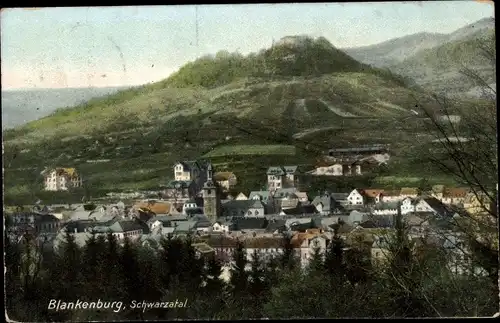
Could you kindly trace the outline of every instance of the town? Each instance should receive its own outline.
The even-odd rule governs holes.
[[[184,237],[188,235],[196,237],[195,247],[199,255],[215,257],[225,263],[225,280],[230,266],[229,260],[238,240],[244,243],[249,261],[254,251],[264,255],[280,254],[283,248],[283,234],[290,235],[295,252],[304,268],[318,245],[323,253],[336,233],[347,241],[351,235],[365,235],[371,249],[370,256],[373,263],[383,261],[387,253],[382,242],[394,227],[396,216],[401,215],[410,230],[410,238],[416,240],[434,235],[436,246],[455,247],[452,266],[456,272],[463,272],[469,264],[465,262],[466,251],[456,246],[462,235],[450,225],[453,219],[484,213],[484,204],[487,199],[465,188],[447,187],[437,184],[429,191],[422,191],[418,188],[406,187],[392,191],[374,188],[357,187],[348,192],[309,192],[301,183],[299,166],[270,166],[262,176],[266,182],[267,190],[251,192],[247,195],[241,192],[234,197],[227,192],[238,183],[237,174],[227,171],[217,172],[208,160],[192,161],[182,161],[172,166],[174,180],[160,188],[157,192],[148,192],[158,197],[154,199],[136,198],[141,195],[137,192],[131,196],[121,195],[126,203],[115,196],[115,203],[94,201],[83,204],[37,205],[28,210],[18,206],[10,215],[13,224],[8,228],[9,234],[17,236],[28,233],[36,235],[45,248],[57,249],[64,240],[67,232],[71,233],[82,248],[92,234],[106,234],[110,231],[122,243],[127,238],[145,247],[157,245],[161,239],[168,237]],[[83,184],[83,176],[74,168],[55,168],[42,171],[46,191],[70,190]],[[340,176],[346,172],[351,175],[351,167],[339,161],[339,156],[330,165],[306,172],[314,176]],[[354,168],[354,173],[361,173],[359,162]]]
[[[9,322],[91,322],[108,321],[357,318],[499,317],[498,154],[496,87],[496,42],[493,6],[473,2],[437,2],[430,3],[276,4],[35,8],[10,8],[2,11],[2,110],[5,315]]]

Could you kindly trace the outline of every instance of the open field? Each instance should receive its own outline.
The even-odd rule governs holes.
[[[289,145],[235,145],[233,146],[224,146],[216,148],[203,156],[207,158],[225,156],[244,155],[296,155],[296,147]]]

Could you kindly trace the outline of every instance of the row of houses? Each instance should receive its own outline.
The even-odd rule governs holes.
[[[189,205],[182,214],[175,215],[161,214],[146,218],[136,217],[127,219],[116,215],[112,218],[70,220],[66,223],[49,214],[35,213],[17,214],[14,218],[14,226],[19,228],[26,224],[36,224],[33,232],[37,231],[44,239],[45,244],[57,249],[64,240],[67,231],[73,235],[77,244],[84,245],[92,233],[103,234],[110,232],[121,242],[126,238],[136,241],[144,246],[158,246],[161,239],[169,235],[180,236],[193,233],[200,241],[196,246],[200,253],[211,253],[226,254],[225,258],[229,259],[231,252],[234,248],[236,241],[243,241],[249,255],[257,250],[265,257],[279,254],[283,249],[283,233],[292,236],[294,250],[304,266],[308,262],[314,248],[319,246],[325,250],[334,232],[347,239],[352,234],[363,232],[368,233],[378,229],[390,230],[393,223],[384,221],[384,217],[365,212],[352,211],[348,214],[341,214],[333,216],[324,216],[319,214],[298,216],[283,214],[266,215],[265,217],[251,217],[237,216],[212,222],[206,215],[191,211],[196,207]],[[404,218],[413,230],[410,230],[414,236],[419,237],[433,226],[432,221],[437,214],[427,209],[416,209],[417,212],[404,214]],[[374,261],[382,261],[386,252],[383,241],[374,237],[371,243],[371,254]],[[105,209],[112,210],[124,207],[121,203]],[[141,203],[139,209],[146,208],[147,204]],[[160,207],[151,207],[160,212]],[[405,211],[403,202],[400,207]],[[97,212],[102,212],[104,208],[100,208]]]
[[[51,208],[35,206],[33,212],[49,213],[60,220],[109,220],[113,218],[132,219],[137,217],[145,221],[154,216],[201,215],[206,215],[212,223],[234,217],[261,218],[271,215],[282,216],[324,216],[348,214],[354,210],[380,216],[392,216],[398,213],[397,207],[400,206],[402,214],[423,213],[429,213],[436,214],[442,217],[449,217],[463,208],[444,203],[435,197],[430,196],[416,197],[416,193],[408,189],[402,189],[399,195],[386,197],[382,190],[362,190],[356,189],[349,193],[323,193],[318,195],[311,201],[305,192],[300,192],[294,188],[277,190],[273,193],[266,191],[259,191],[251,192],[248,197],[241,193],[235,198],[217,201],[217,194],[207,199],[203,197],[187,200],[179,204],[158,200],[141,200],[127,206],[122,202],[115,204],[96,206],[92,209],[86,209],[84,205],[75,205],[71,208],[58,206]],[[481,204],[479,200],[473,198],[469,201],[465,198],[463,207],[475,209]],[[216,209],[209,215],[206,206],[207,202]]]

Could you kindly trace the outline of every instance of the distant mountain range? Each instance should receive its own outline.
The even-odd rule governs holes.
[[[466,78],[460,72],[465,67],[470,68],[477,72],[489,84],[496,86],[495,72],[490,60],[485,59],[481,47],[486,42],[493,50],[495,46],[495,23],[494,18],[485,18],[459,29],[449,34],[431,33],[420,33],[389,40],[379,44],[355,48],[345,48],[344,51],[354,58],[362,62],[373,66],[387,68],[396,73],[412,79],[419,85],[436,92],[445,92],[449,94],[464,93],[471,95],[477,94],[477,84]]]
[[[388,67],[400,63],[421,51],[443,45],[450,42],[461,41],[476,37],[480,34],[490,30],[495,30],[494,18],[484,18],[474,23],[461,28],[449,34],[433,33],[424,32],[393,39],[374,45],[351,48],[341,48],[350,56],[364,63],[379,67]]]
[[[71,88],[49,89],[33,89],[11,90],[2,90],[2,129],[8,129],[47,116],[59,108],[70,107],[80,104],[94,98],[100,97],[111,94],[130,87],[107,87],[103,88]]]

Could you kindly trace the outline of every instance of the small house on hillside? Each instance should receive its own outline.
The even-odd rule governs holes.
[[[341,158],[334,161],[322,161],[318,162],[315,169],[307,173],[316,176],[358,176],[370,171],[373,167],[372,163],[368,160],[360,160],[356,158],[349,159],[347,158]]]
[[[81,175],[77,172],[75,168],[67,168],[57,167],[59,168],[46,169],[41,173],[44,177],[44,182],[45,190],[50,191],[66,191],[72,188],[82,187],[83,181]]]
[[[364,197],[362,194],[360,190],[354,189],[349,195],[347,199],[349,204],[352,205],[364,205]]]
[[[244,193],[240,192],[235,198],[235,200],[248,200],[248,198]]]
[[[267,175],[268,188],[270,191],[274,191],[278,189],[285,188],[297,187],[299,183],[298,174],[299,176],[298,166],[273,166],[269,167],[266,173]]]
[[[235,174],[231,172],[218,172],[214,174],[214,179],[219,185],[222,189],[227,191],[228,190],[233,187],[237,184],[237,179]]]
[[[195,161],[183,161],[181,162],[177,162],[174,166],[174,179],[177,181],[196,181],[203,171],[199,164]]]
[[[216,221],[212,226],[212,232],[226,232],[226,233],[230,231],[230,223],[226,223],[221,221]]]
[[[354,189],[349,195],[347,199],[348,200],[348,204],[353,205],[357,205],[361,206],[367,204],[370,200],[370,198],[366,195],[364,191],[360,189]]]
[[[415,207],[416,201],[414,198],[406,197],[401,202],[401,207],[400,205],[401,210],[401,214],[404,215],[409,214],[415,212]]]

